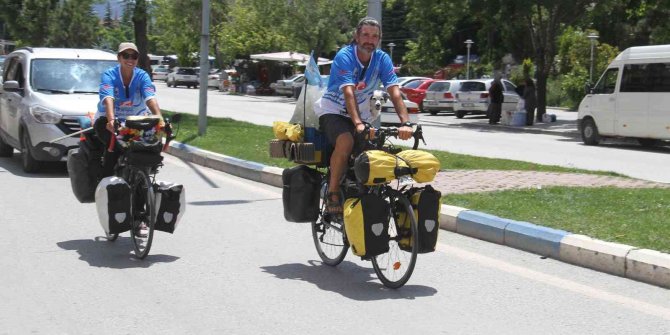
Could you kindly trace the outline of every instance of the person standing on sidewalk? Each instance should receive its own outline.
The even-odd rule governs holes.
[[[501,74],[496,72],[495,78],[491,85],[489,89],[489,97],[490,101],[489,106],[489,124],[496,124],[500,121],[502,108],[502,104],[504,100],[503,89],[501,81]]]
[[[536,93],[535,86],[533,81],[530,77],[526,77],[525,81],[525,85],[523,93],[523,99],[525,100],[526,120],[526,126],[533,126],[533,121],[535,117],[535,109],[537,104],[536,99]]]

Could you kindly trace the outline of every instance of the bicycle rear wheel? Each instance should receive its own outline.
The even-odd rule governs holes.
[[[412,207],[408,199],[403,196],[399,196],[396,201],[402,211],[407,214],[410,224],[411,235],[409,239],[410,248],[401,248],[399,243],[401,237],[398,220],[399,220],[398,212],[393,208],[389,224],[389,252],[376,256],[371,259],[375,272],[382,283],[387,287],[395,289],[401,287],[408,281],[412,274],[415,266],[418,250],[418,235],[417,220]]]
[[[331,266],[335,266],[341,263],[345,257],[349,247],[349,244],[346,238],[343,223],[339,222],[330,221],[328,217],[325,213],[326,201],[325,196],[327,193],[327,182],[323,181],[322,188],[319,216],[316,221],[311,223],[313,240],[318,254],[324,263]]]
[[[136,257],[143,260],[149,253],[152,243],[154,231],[155,215],[155,196],[152,184],[150,178],[145,171],[138,169],[133,169],[131,180],[131,211],[133,216],[131,234]]]

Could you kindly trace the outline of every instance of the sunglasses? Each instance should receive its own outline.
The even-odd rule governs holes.
[[[129,59],[137,60],[139,56],[139,54],[135,53],[121,53],[122,58],[126,60]]]

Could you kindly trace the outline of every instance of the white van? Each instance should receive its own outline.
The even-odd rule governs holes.
[[[596,84],[588,90],[587,94],[580,103],[578,111],[578,126],[584,143],[588,145],[597,145],[602,137],[626,137],[635,138],[642,146],[654,146],[662,140],[670,140],[670,113],[667,108],[670,104],[670,45],[653,46],[631,47],[620,53],[609,65]]]

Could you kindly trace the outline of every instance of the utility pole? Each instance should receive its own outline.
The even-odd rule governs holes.
[[[381,0],[369,0],[367,1],[368,5],[367,14],[368,16],[376,19],[380,24],[381,26],[382,20],[382,9]]]
[[[210,4],[209,0],[202,0],[202,29],[200,55],[200,75],[199,82],[200,82],[199,101],[198,134],[201,136],[205,135],[207,127],[207,102],[208,82],[207,84],[209,68],[209,22]]]

